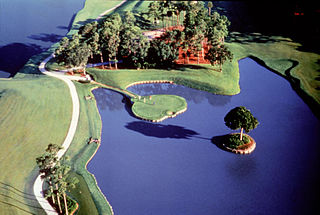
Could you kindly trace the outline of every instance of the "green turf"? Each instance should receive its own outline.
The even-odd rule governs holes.
[[[216,94],[233,95],[240,93],[239,82],[239,78],[238,65],[236,61],[231,62],[233,63],[228,62],[223,67],[223,72],[217,72],[218,68],[213,68],[209,65],[194,65],[180,66],[176,69],[164,70],[157,69],[137,70],[111,70],[89,69],[87,71],[92,74],[95,80],[99,82],[123,89],[126,89],[131,83],[143,81],[148,81],[165,80],[172,81],[177,84],[185,85],[196,89],[203,90]]]
[[[181,113],[187,109],[187,103],[185,99],[179,96],[173,95],[153,95],[149,96],[140,97],[133,99],[133,101],[132,112],[138,117],[146,120],[158,122],[163,120],[169,117],[174,117],[177,113]]]
[[[48,144],[53,143],[62,144],[70,123],[72,107],[71,99],[68,88],[63,82],[43,75],[33,74],[21,74],[10,80],[0,80],[0,145],[2,149],[0,152],[0,208],[1,214],[20,214],[31,213],[40,214],[44,212],[38,207],[41,207],[34,198],[32,188],[34,180],[37,175],[38,171],[36,167],[35,158],[42,154]],[[37,64],[44,56],[39,55],[32,58],[22,70],[28,73],[36,73]]]

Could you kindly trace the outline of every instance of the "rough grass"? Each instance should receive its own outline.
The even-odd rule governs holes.
[[[151,100],[149,96],[138,98],[133,100],[134,102],[132,109],[133,113],[138,117],[146,120],[155,121],[160,121],[165,118],[167,117],[171,117],[187,108],[187,103],[185,99],[179,96],[171,95],[151,95]]]

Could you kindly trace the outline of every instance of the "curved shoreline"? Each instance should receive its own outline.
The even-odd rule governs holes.
[[[136,117],[142,120],[152,122],[160,122],[164,121],[164,120],[169,118],[173,118],[180,114],[185,113],[183,112],[187,111],[187,108],[186,108],[182,110],[177,112],[176,113],[172,115],[168,115],[156,120],[152,120],[146,119],[137,115],[136,113],[135,115]]]
[[[127,91],[127,88],[137,85],[144,84],[148,84],[161,83],[176,84],[172,81],[166,80],[152,80],[148,81],[142,81],[134,82],[126,86],[125,88]]]
[[[52,54],[41,62],[38,68],[39,68],[40,72],[46,75],[57,78],[65,82],[69,89],[73,105],[71,122],[65,139],[62,145],[63,148],[57,153],[58,161],[63,156],[68,149],[72,141],[75,134],[79,119],[80,113],[80,107],[79,98],[75,86],[69,78],[63,74],[55,73],[45,70],[45,66],[51,58],[53,58],[54,54]],[[47,214],[54,215],[58,214],[44,197],[43,186],[44,181],[41,177],[41,174],[39,174],[36,179],[33,186],[33,191],[38,202]],[[112,8],[108,9],[98,16],[97,20],[101,19],[104,15],[120,6],[128,0],[124,0]],[[112,213],[113,215],[113,211],[111,206],[109,203]]]

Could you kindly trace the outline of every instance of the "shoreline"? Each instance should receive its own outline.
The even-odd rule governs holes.
[[[69,78],[59,74],[55,74],[50,72],[46,70],[45,66],[53,56],[55,54],[52,54],[49,56],[40,63],[39,68],[40,72],[46,75],[54,77],[59,79],[65,82],[68,86],[72,101],[72,116],[70,125],[65,139],[62,145],[62,149],[58,151],[57,156],[59,160],[66,152],[70,146],[72,142],[76,132],[79,119],[80,115],[80,104],[78,94],[75,86]],[[39,174],[34,182],[33,191],[38,202],[47,214],[57,214],[57,213],[50,204],[44,197],[43,186],[44,181],[41,177],[41,174]],[[103,12],[96,20],[101,19],[104,15],[120,6],[128,0],[124,0],[117,5]],[[110,204],[109,205],[113,215],[114,214],[113,210]],[[104,196],[100,189],[99,189],[103,196]],[[50,50],[54,45],[49,48]],[[107,203],[110,203],[107,201],[106,199]]]

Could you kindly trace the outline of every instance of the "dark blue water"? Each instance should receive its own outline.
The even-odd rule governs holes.
[[[122,95],[102,89],[94,90],[103,123],[101,148],[87,167],[95,176],[99,186],[110,202],[116,214],[122,215],[143,214],[205,215],[212,214],[227,215],[232,214],[251,215],[262,214],[315,214],[319,208],[315,202],[319,187],[318,183],[320,130],[320,124],[307,106],[291,88],[288,82],[247,58],[239,62],[241,78],[240,76],[241,94],[231,97],[214,95],[180,86],[164,85],[141,85],[129,88],[134,92],[143,94],[170,93],[184,96],[188,102],[188,111],[177,117],[157,124],[138,120],[127,114]],[[257,143],[257,149],[250,155],[238,155],[223,151],[211,143],[210,139],[231,132],[224,124],[223,118],[230,109],[241,105],[247,106],[260,122],[258,128],[251,132]]]
[[[73,17],[83,6],[85,0],[2,0],[0,2],[0,77],[5,77],[9,74],[13,75],[18,72],[20,68],[24,65],[31,56],[38,54],[47,49],[53,44],[59,41],[67,32]]]

